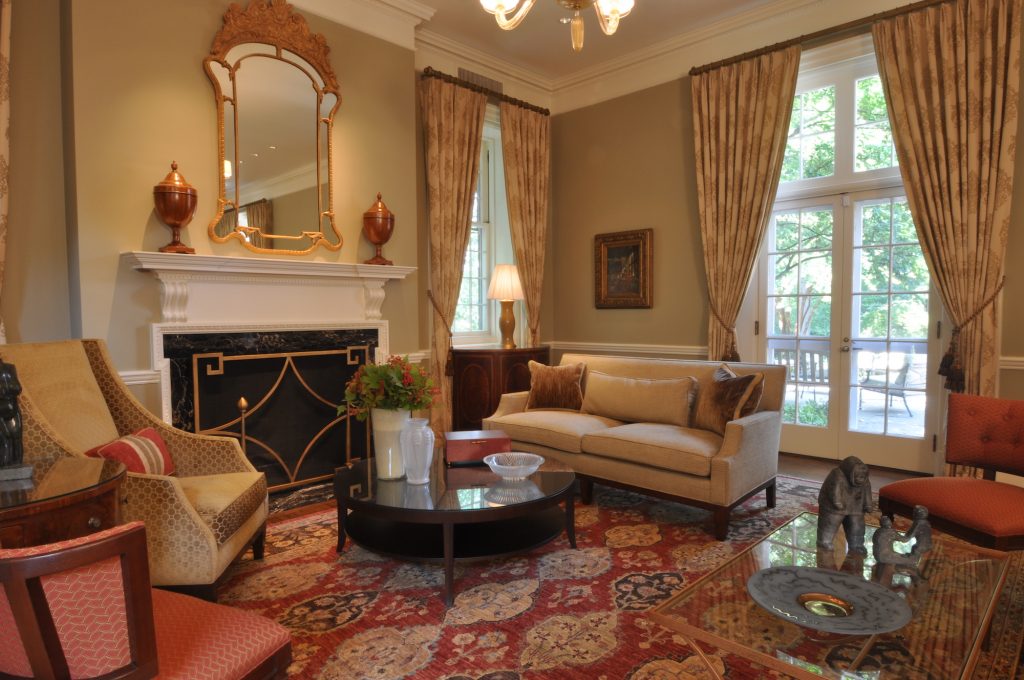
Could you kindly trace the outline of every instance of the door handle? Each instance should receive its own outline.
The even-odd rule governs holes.
[[[847,353],[851,351],[851,349],[849,345],[843,345],[839,348],[841,352]]]

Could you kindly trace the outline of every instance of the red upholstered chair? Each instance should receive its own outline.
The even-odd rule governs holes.
[[[951,393],[949,400],[946,451],[946,462],[975,466],[984,469],[984,479],[957,477],[915,478],[889,484],[879,488],[879,506],[882,514],[911,516],[915,505],[927,506],[932,527],[982,546],[1005,550],[1024,549],[1024,488],[995,480],[996,471],[1024,476],[1024,401]]]
[[[251,613],[150,587],[144,525],[139,521],[76,539],[35,547],[0,551],[0,677],[31,678],[153,678],[223,679],[284,677],[291,657],[290,633],[276,622]]]

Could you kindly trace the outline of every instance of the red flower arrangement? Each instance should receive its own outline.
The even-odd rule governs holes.
[[[429,408],[439,391],[427,371],[421,365],[409,363],[408,358],[395,355],[382,364],[369,363],[360,366],[346,385],[345,394],[346,403],[338,407],[339,414],[347,411],[354,412],[359,420],[365,420],[370,409],[375,408],[413,411]]]

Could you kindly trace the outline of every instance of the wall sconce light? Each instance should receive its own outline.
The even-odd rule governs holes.
[[[495,266],[488,291],[488,298],[499,300],[501,305],[501,314],[499,320],[499,326],[502,338],[502,348],[507,349],[517,348],[514,340],[515,320],[513,308],[514,301],[525,299],[516,266],[511,264],[501,264]]]

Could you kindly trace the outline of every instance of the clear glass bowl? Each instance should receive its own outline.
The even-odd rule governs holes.
[[[523,479],[534,473],[544,461],[544,457],[526,452],[506,452],[493,454],[484,457],[484,461],[493,472],[504,479]]]

